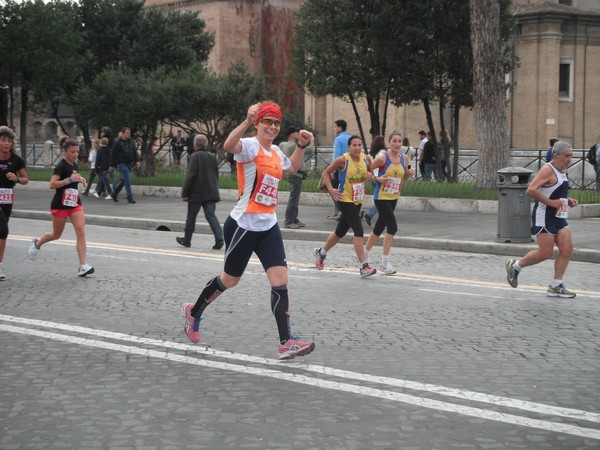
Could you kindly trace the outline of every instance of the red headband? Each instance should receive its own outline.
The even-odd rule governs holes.
[[[261,119],[268,116],[273,117],[281,122],[283,118],[282,113],[280,107],[276,103],[270,102],[263,102],[260,107],[255,119],[255,126],[259,123]]]

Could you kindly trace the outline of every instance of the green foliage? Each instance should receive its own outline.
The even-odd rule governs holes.
[[[312,95],[318,96],[331,95],[351,102],[355,107],[357,101],[364,99],[368,108],[371,125],[369,131],[371,135],[381,134],[380,110],[387,108],[387,99],[391,80],[401,68],[393,66],[388,53],[394,42],[390,35],[394,32],[400,33],[401,27],[391,26],[390,18],[397,14],[390,15],[394,7],[402,3],[398,0],[391,2],[384,0],[361,1],[357,0],[306,0],[296,15],[297,22],[292,61],[299,73],[300,80]],[[359,126],[364,137],[360,115],[356,112]],[[410,74],[413,69],[405,67],[406,75]]]
[[[140,12],[129,33],[125,35],[120,43],[120,53],[125,66],[134,70],[148,70],[162,68],[173,71],[204,63],[207,59],[214,44],[214,36],[205,32],[205,22],[197,17],[197,13],[185,12],[171,12],[164,14],[154,8]]]
[[[133,32],[134,26],[142,13],[144,0],[81,0],[79,1],[85,52],[86,62],[83,78],[85,82],[90,82],[97,74],[110,67],[116,67],[122,62],[122,56],[119,50],[125,40],[133,40],[130,36]]]
[[[420,102],[426,106],[431,102],[439,102],[442,108],[452,104],[456,109],[473,106],[472,90],[473,84],[470,15],[469,0],[305,0],[296,16],[297,20],[293,62],[299,73],[300,80],[313,96],[332,95],[354,104],[358,100],[365,100],[369,113],[371,135],[384,134],[385,119],[388,102],[398,106]],[[508,39],[514,23],[510,11],[510,0],[501,0],[503,33],[503,39]],[[355,108],[357,122],[362,130],[359,108]],[[510,68],[507,57],[506,69]]]
[[[33,105],[42,104],[59,95],[64,85],[72,83],[78,79],[83,63],[81,52],[82,41],[79,34],[76,7],[71,3],[56,1],[45,3],[41,0],[20,2],[8,1],[0,5],[0,80],[0,84],[7,84],[12,88],[21,88],[21,126],[20,137],[22,153],[26,146],[26,136],[27,118],[30,107],[30,100],[33,100]]]
[[[177,101],[177,108],[163,110],[165,124],[185,129],[189,133],[199,133],[207,135],[210,149],[220,150],[225,139],[236,126],[245,119],[248,106],[266,98],[266,88],[263,78],[249,73],[246,65],[240,62],[232,65],[226,75],[220,75],[197,68],[178,73],[176,78],[167,88],[170,96]]]

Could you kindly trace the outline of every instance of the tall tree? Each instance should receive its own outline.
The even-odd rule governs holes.
[[[186,97],[167,97],[171,84],[179,82],[178,74],[193,66],[195,71],[205,63],[214,44],[214,36],[205,31],[205,22],[194,12],[169,12],[164,14],[155,9],[143,9],[143,0],[80,0],[87,61],[82,83],[69,92],[67,99],[73,106],[78,119],[83,129],[89,121],[99,128],[106,125],[119,129],[125,126],[130,127],[141,146],[146,166],[146,173],[154,173],[154,163],[150,145],[160,121],[171,115],[183,114],[183,109],[179,104]],[[123,103],[117,94],[129,101]],[[136,83],[147,83],[141,86],[136,89]],[[126,110],[117,111],[118,105]]]
[[[507,165],[509,161],[509,143],[505,103],[505,89],[503,59],[503,49],[501,35],[501,15],[500,0],[470,0],[473,59],[473,88],[475,125],[479,164],[476,184],[477,188],[487,189],[495,187],[497,170]]]
[[[389,102],[389,89],[394,79],[400,77],[401,70],[408,76],[416,74],[416,67],[400,66],[399,61],[390,58],[390,51],[407,35],[407,28],[392,26],[391,17],[397,22],[404,23],[402,11],[409,11],[401,0],[305,0],[297,14],[296,33],[294,44],[293,61],[300,75],[300,80],[312,95],[318,96],[331,95],[347,101],[352,105],[361,135],[364,140],[365,132],[360,112],[360,102],[364,101],[370,120],[369,135],[374,136],[384,132],[384,120]],[[399,50],[408,49],[403,45]]]
[[[55,93],[63,84],[71,82],[80,73],[82,61],[81,54],[81,41],[78,33],[75,10],[73,4],[56,0],[48,3],[38,0],[20,3],[9,0],[0,9],[0,59],[2,63],[0,71],[0,79],[6,80],[11,86],[20,88],[20,139],[22,156],[26,156],[28,115],[32,102],[45,102],[48,98],[49,93]]]

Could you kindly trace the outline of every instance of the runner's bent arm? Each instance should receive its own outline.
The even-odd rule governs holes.
[[[252,105],[248,108],[247,115],[246,119],[231,132],[225,141],[223,146],[224,150],[234,154],[240,153],[242,149],[242,145],[241,140],[244,136],[247,130],[253,123],[260,106],[260,102],[256,104]]]

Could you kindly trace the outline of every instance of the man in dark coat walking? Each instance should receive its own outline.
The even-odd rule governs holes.
[[[222,248],[224,244],[222,228],[215,214],[216,203],[220,200],[218,185],[218,163],[214,154],[207,152],[208,142],[205,135],[197,135],[194,139],[194,152],[190,158],[182,190],[182,200],[188,202],[186,223],[183,237],[177,237],[176,242],[185,247],[190,247],[192,236],[195,230],[196,220],[199,211],[203,207],[205,217],[210,226],[215,238],[215,243],[212,248],[217,250]]]

